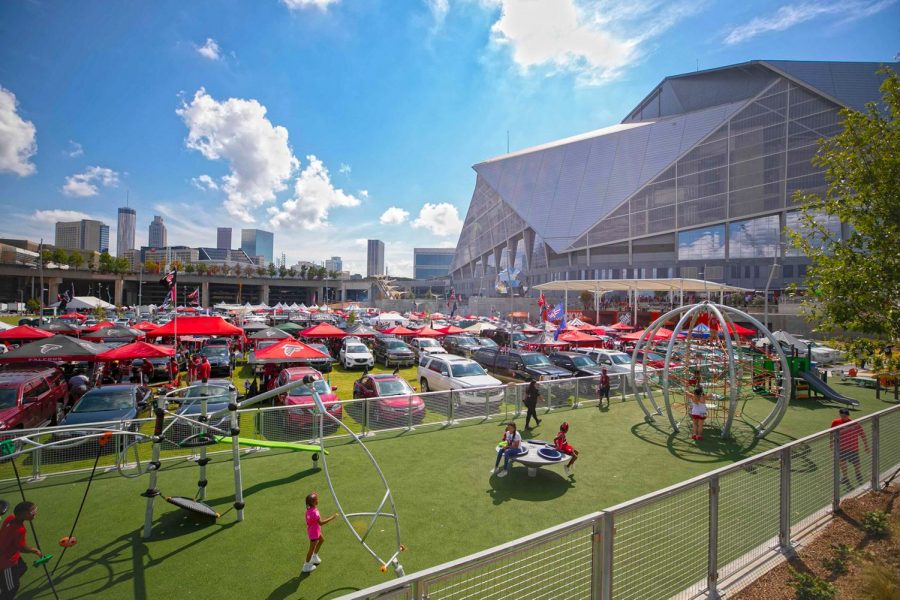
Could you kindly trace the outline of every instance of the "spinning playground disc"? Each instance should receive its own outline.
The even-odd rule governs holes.
[[[562,459],[564,455],[556,449],[547,447],[538,450],[538,453],[543,459],[557,461]]]

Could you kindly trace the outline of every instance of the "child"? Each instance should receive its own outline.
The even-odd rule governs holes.
[[[316,492],[312,492],[306,498],[306,504],[307,508],[305,516],[310,543],[305,562],[302,568],[302,573],[309,573],[316,569],[317,565],[322,562],[318,554],[319,549],[325,540],[321,533],[321,526],[331,521],[337,517],[336,513],[326,519],[322,520],[317,508],[318,502],[318,496]]]
[[[518,450],[522,440],[521,436],[517,431],[515,422],[508,422],[507,426],[498,449],[494,468],[491,471],[491,475],[495,474],[499,477],[505,477],[508,473],[510,459],[518,455]],[[504,459],[504,469],[497,474],[497,470],[502,456]]]
[[[703,423],[707,416],[707,409],[705,396],[702,388],[698,385],[694,391],[690,410],[692,421],[692,439],[697,440],[702,440]]]
[[[572,457],[570,461],[564,466],[564,470],[567,476],[571,474],[571,469],[579,454],[572,446],[568,444],[566,436],[569,426],[567,422],[563,422],[560,427],[560,431],[556,436],[554,440],[554,446],[561,452]]]
[[[25,501],[18,504],[14,509],[14,514],[7,517],[0,528],[0,597],[11,599],[15,597],[20,585],[20,579],[27,569],[25,562],[21,557],[22,552],[32,553],[39,557],[43,556],[39,548],[30,548],[26,542],[26,533],[25,522],[33,520],[37,510],[36,506],[30,502]]]

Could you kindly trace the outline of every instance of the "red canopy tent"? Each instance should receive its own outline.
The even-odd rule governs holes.
[[[463,328],[458,327],[453,325],[448,326],[443,328],[438,328],[436,331],[440,332],[445,335],[472,333]]]
[[[66,313],[58,317],[60,319],[73,319],[81,321],[85,321],[88,317],[80,313],[74,312],[69,312],[71,313]]]
[[[256,352],[251,363],[255,364],[260,363],[281,363],[304,362],[313,359],[319,359],[326,358],[325,354],[301,342],[291,339],[284,339],[275,344],[264,349]]]
[[[599,343],[603,340],[601,340],[595,336],[587,334],[583,331],[575,329],[576,330],[564,330],[559,336],[559,340],[572,344],[577,344],[581,345],[591,343]]]
[[[735,334],[742,336],[753,336],[757,334],[757,332],[748,328],[744,327],[739,324],[735,323],[734,325],[728,324],[727,328],[729,332]]]
[[[428,337],[430,338],[441,337],[448,335],[442,331],[432,329],[426,326],[422,328],[415,331],[415,337]]]
[[[110,327],[115,327],[115,323],[108,321],[102,321],[96,324],[84,328],[81,333],[93,332],[103,328]],[[156,328],[157,326],[153,327]]]
[[[22,325],[0,332],[0,340],[18,341],[19,340],[34,340],[52,337],[54,334],[45,330],[39,329],[26,325]]]
[[[671,338],[673,334],[671,330],[664,328],[660,328],[655,334],[653,338],[655,340],[667,340]],[[625,341],[638,341],[646,330],[642,330],[623,335],[618,339]]]
[[[519,330],[524,334],[529,335],[533,335],[538,334],[543,332],[544,330],[528,325],[526,325]]]
[[[420,336],[418,331],[409,329],[401,325],[395,327],[387,329],[382,331],[382,333],[400,336]]]
[[[323,322],[307,329],[303,330],[298,333],[299,336],[310,338],[339,338],[346,337],[347,333],[344,331],[328,323]]]
[[[176,330],[178,336],[240,336],[244,334],[243,330],[227,322],[223,318],[216,316],[199,316],[197,317],[176,317],[163,326],[148,332],[147,337],[170,337],[176,335]]]
[[[97,359],[101,361],[126,360],[169,357],[174,356],[175,350],[170,346],[161,346],[139,341],[112,349],[97,355]]]
[[[635,329],[634,327],[621,322],[617,322],[610,326],[610,328],[620,331],[630,331]]]
[[[148,321],[143,321],[132,326],[132,328],[142,331],[146,332],[151,331],[160,327],[156,324]]]

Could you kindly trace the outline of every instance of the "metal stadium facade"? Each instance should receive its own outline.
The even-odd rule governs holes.
[[[866,103],[878,101],[882,79],[878,63],[755,61],[666,78],[617,125],[487,160],[474,166],[478,177],[450,271],[456,292],[493,296],[493,278],[509,257],[533,285],[559,279],[597,279],[691,277],[762,290],[774,262],[781,264],[771,289],[802,281],[808,262],[786,243],[784,230],[800,227],[794,191],[822,192],[825,188],[824,172],[810,164],[819,140],[841,131],[840,108],[863,110]],[[841,223],[832,220],[827,226],[840,231]]]

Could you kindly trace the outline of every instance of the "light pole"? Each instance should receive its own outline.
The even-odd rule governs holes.
[[[139,314],[140,312],[140,308],[142,305],[142,284],[143,266],[143,262],[140,263],[139,280],[139,291],[138,302]]]
[[[769,292],[772,280],[775,274],[776,269],[780,266],[778,263],[779,255],[784,247],[785,243],[779,243],[774,256],[767,282],[765,290],[764,303],[764,319],[763,323],[768,329],[770,326],[768,320]]]

